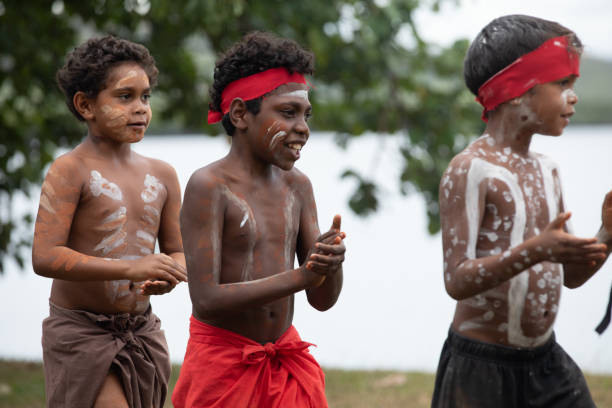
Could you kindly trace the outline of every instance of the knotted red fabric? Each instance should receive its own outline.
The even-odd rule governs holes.
[[[502,103],[520,96],[536,85],[553,81],[572,75],[579,76],[580,55],[568,48],[568,36],[560,36],[548,40],[535,50],[522,56],[487,80],[479,89],[476,99],[484,108],[481,120],[487,122],[486,113],[494,109]]]
[[[225,87],[222,93],[221,111],[216,111],[211,108],[209,110],[207,119],[209,124],[215,123],[221,121],[224,115],[228,113],[231,102],[236,98],[240,98],[245,101],[251,100],[259,97],[269,92],[286,83],[296,83],[309,84],[304,76],[298,72],[291,73],[284,67],[273,68],[248,76],[241,78],[230,83]]]
[[[320,367],[308,350],[313,344],[301,340],[293,325],[274,343],[260,344],[250,339],[233,332],[203,323],[191,316],[190,321],[190,336],[184,361],[172,397],[174,408],[243,408],[294,408],[323,408],[328,407],[324,391],[324,375]]]

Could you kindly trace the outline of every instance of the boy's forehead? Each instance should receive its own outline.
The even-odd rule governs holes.
[[[279,95],[287,94],[295,92],[297,94],[303,95],[303,97],[307,98],[309,88],[307,84],[297,83],[288,83],[281,85],[269,93],[269,95]]]
[[[106,82],[106,87],[118,88],[126,86],[132,79],[145,80],[148,86],[149,79],[148,76],[142,67],[138,64],[134,62],[125,62],[113,67],[109,70]]]

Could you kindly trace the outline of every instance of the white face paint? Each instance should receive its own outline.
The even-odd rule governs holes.
[[[146,174],[144,184],[145,187],[141,194],[141,197],[145,203],[149,203],[155,201],[164,187],[156,177]]]
[[[92,170],[90,173],[90,181],[89,179],[91,193],[96,197],[103,195],[117,201],[122,201],[122,193],[119,187],[114,183],[110,182],[106,179],[96,170]]]
[[[278,143],[281,139],[283,137],[287,135],[288,134],[284,131],[280,131],[275,134],[272,137],[269,144],[270,149],[274,149],[274,148]]]
[[[294,90],[296,91],[288,92],[281,95],[285,96],[289,96],[301,98],[305,100],[307,102],[309,102],[308,94],[308,90]]]

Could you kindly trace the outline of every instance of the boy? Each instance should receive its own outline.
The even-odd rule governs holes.
[[[162,407],[166,396],[170,365],[166,341],[158,319],[151,311],[149,295],[168,293],[179,281],[187,281],[179,226],[180,190],[175,170],[164,162],[141,156],[131,150],[131,144],[141,140],[151,118],[150,94],[158,73],[154,60],[144,46],[110,36],[90,40],[73,50],[57,74],[57,80],[71,112],[87,124],[88,134],[82,143],[53,162],[43,183],[35,231],[32,256],[34,272],[53,279],[50,300],[50,316],[44,321],[42,339],[47,401],[48,407]],[[162,254],[153,254],[157,237]]]
[[[484,107],[483,119],[487,124],[484,134],[451,161],[440,183],[440,210],[444,256],[444,280],[447,292],[457,301],[455,315],[440,358],[432,407],[594,407],[583,376],[578,367],[555,341],[553,326],[557,313],[562,284],[570,288],[581,286],[600,268],[607,256],[610,240],[603,226],[597,238],[577,238],[567,232],[566,223],[571,215],[564,208],[558,169],[547,157],[528,151],[533,133],[559,137],[567,124],[577,102],[573,87],[577,77],[582,45],[575,34],[557,23],[523,15],[511,15],[495,19],[480,32],[466,53],[464,77],[468,87]],[[608,195],[604,204],[604,224],[611,216],[605,212],[612,208]]]
[[[320,237],[312,188],[308,178],[293,166],[309,136],[307,121],[311,113],[307,82],[303,75],[313,73],[313,56],[299,47],[295,42],[263,33],[252,33],[228,50],[216,64],[208,119],[210,123],[221,121],[233,143],[227,156],[195,172],[188,183],[181,213],[181,230],[184,242],[193,312],[190,322],[190,338],[180,376],[172,397],[174,407],[326,407],[323,372],[308,351],[310,344],[302,341],[292,325],[294,294],[305,289],[309,303],[318,310],[327,310],[337,301],[342,285],[342,265],[345,250],[339,216],[335,216],[331,229]],[[297,254],[301,267],[294,269],[294,259]]]

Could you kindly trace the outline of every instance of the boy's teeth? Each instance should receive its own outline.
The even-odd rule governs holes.
[[[299,151],[300,149],[301,151],[302,146],[299,144],[294,143],[292,144],[288,144],[288,147]]]

